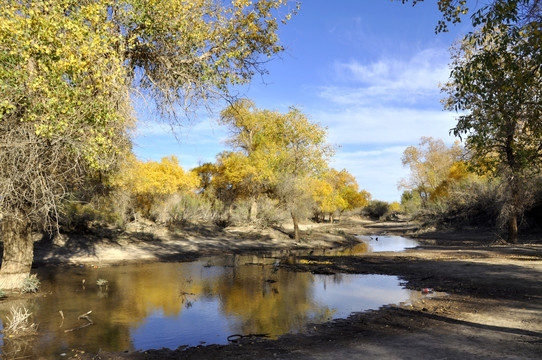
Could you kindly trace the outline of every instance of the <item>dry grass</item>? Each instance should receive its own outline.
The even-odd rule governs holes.
[[[30,323],[30,318],[32,314],[25,306],[17,307],[11,307],[10,314],[7,318],[6,325],[3,331],[3,333],[10,337],[19,336],[35,335],[37,331],[37,325],[34,323]]]

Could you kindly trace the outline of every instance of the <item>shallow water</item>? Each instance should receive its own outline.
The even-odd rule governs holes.
[[[410,248],[415,248],[420,244],[415,240],[411,239],[400,236],[386,235],[371,235],[369,236],[361,235],[356,237],[368,245],[366,252],[398,252],[403,251]]]
[[[73,348],[97,353],[101,349],[107,351],[141,350],[166,347],[174,349],[182,345],[225,344],[230,334],[267,334],[272,337],[291,332],[300,332],[308,323],[318,323],[346,316],[353,312],[376,309],[386,304],[408,302],[418,298],[421,294],[401,288],[398,277],[378,275],[317,275],[306,273],[290,272],[278,266],[279,260],[273,257],[233,256],[203,258],[197,261],[180,263],[162,263],[108,267],[46,268],[37,271],[42,283],[42,293],[46,295],[22,302],[34,315],[33,321],[39,325],[39,335],[29,344],[3,339],[2,353],[20,356],[25,354],[55,357]],[[89,311],[93,324],[85,328],[75,329],[89,322],[78,320],[78,316]],[[9,312],[0,302],[0,318],[4,323]],[[107,286],[97,286],[97,279],[107,279]]]

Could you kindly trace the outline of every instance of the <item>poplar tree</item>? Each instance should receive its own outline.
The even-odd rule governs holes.
[[[154,102],[165,119],[175,123],[182,122],[185,114],[216,98],[229,97],[229,86],[247,83],[255,74],[265,72],[265,61],[281,51],[277,33],[280,22],[288,20],[295,9],[283,11],[286,0],[233,0],[229,2],[214,0],[0,0],[0,212],[4,247],[0,279],[0,289],[18,288],[29,273],[33,258],[32,230],[38,227],[53,228],[57,218],[57,207],[68,192],[93,173],[106,172],[130,145],[128,129],[133,124],[132,100],[137,93]]]

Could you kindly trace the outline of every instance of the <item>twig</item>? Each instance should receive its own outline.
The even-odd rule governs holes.
[[[93,321],[87,316],[93,311],[88,311],[88,312],[78,316],[78,318],[79,320],[84,319],[88,321],[88,323],[75,328],[65,330],[65,333],[70,332],[84,328],[89,326],[93,324]]]
[[[94,323],[88,318],[88,315],[92,313],[92,311],[88,311],[87,313],[80,315],[79,315],[78,319],[85,319],[89,321],[90,323]]]
[[[65,320],[64,315],[62,310],[59,310],[60,315],[62,319],[62,321],[60,325],[60,329],[63,325],[64,321],[64,318]]]

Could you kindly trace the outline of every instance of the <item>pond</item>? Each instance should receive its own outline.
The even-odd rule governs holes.
[[[374,235],[361,235],[356,237],[366,244],[367,244],[367,248],[365,252],[383,252],[387,251],[392,252],[398,252],[403,251],[410,248],[415,248],[420,244],[415,240],[411,239],[400,236],[388,235],[380,235],[376,234]]]
[[[286,333],[302,331],[308,324],[319,323],[347,316],[351,313],[373,309],[386,305],[413,301],[422,295],[418,292],[402,289],[398,277],[377,275],[316,275],[308,273],[291,272],[279,266],[279,258],[271,256],[233,255],[203,258],[193,262],[145,264],[107,267],[43,268],[37,271],[42,283],[41,293],[46,295],[20,302],[33,313],[33,321],[39,325],[38,335],[31,344],[24,346],[10,339],[0,339],[4,354],[12,354],[18,350],[17,355],[56,357],[70,349],[84,350],[88,352],[138,350],[164,347],[174,349],[182,345],[194,346],[201,344],[226,344],[231,334],[266,334],[272,338]],[[9,310],[0,303],[0,319],[5,323]],[[82,328],[88,321],[77,317],[90,311],[88,317],[93,324]]]

